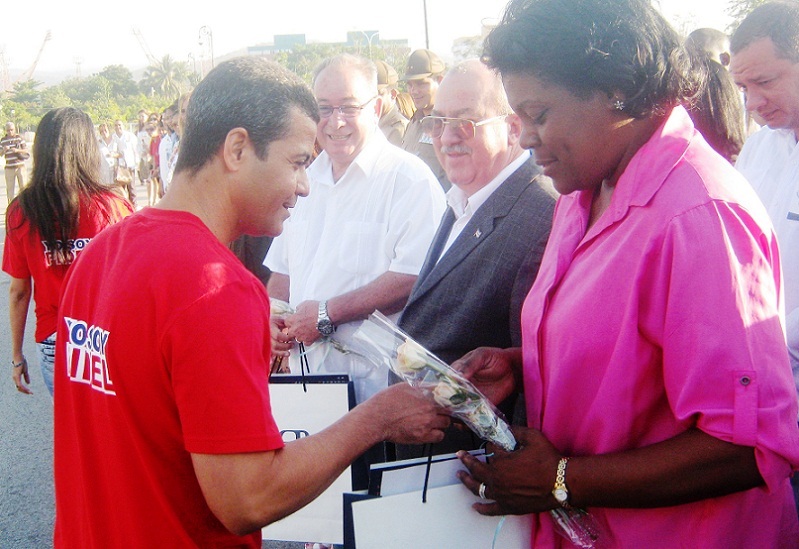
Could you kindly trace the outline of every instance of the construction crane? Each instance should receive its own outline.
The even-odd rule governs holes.
[[[9,87],[9,89],[13,88],[14,84],[20,82],[24,82],[31,79],[41,57],[45,47],[46,43],[52,38],[51,31],[48,30],[45,37],[33,62],[30,67],[19,76]]]
[[[140,30],[134,27],[132,31],[138,42],[148,61],[152,65],[157,65],[158,61],[152,53],[149,48]]]

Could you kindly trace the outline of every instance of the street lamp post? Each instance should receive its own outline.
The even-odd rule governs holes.
[[[208,26],[202,26],[199,30],[199,45],[205,47],[207,44],[210,51],[212,70],[215,66],[214,57],[213,34],[211,28]]]
[[[369,59],[372,59],[372,40],[377,36],[379,36],[379,31],[375,31],[368,35],[365,31],[361,30],[359,32],[366,38],[368,45],[368,55]]]

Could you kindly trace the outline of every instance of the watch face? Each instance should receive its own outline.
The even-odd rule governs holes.
[[[317,323],[317,328],[320,333],[325,336],[332,335],[335,330],[334,326],[329,319],[322,319]]]
[[[565,502],[568,498],[568,493],[566,490],[560,489],[555,489],[557,490],[553,490],[553,494],[557,501],[561,503]]]

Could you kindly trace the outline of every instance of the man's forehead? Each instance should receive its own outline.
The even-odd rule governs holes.
[[[469,75],[464,74],[444,81],[438,91],[436,98],[436,104],[434,108],[434,114],[442,114],[450,117],[468,115],[480,115],[485,111],[486,105],[481,81]]]
[[[376,86],[374,90],[365,76],[355,68],[343,66],[331,66],[326,68],[318,75],[314,84],[314,94],[318,101],[340,101],[344,100],[357,101],[363,101],[377,94]]]
[[[779,58],[773,42],[769,37],[764,37],[753,41],[736,52],[731,54],[730,72],[740,72],[744,70],[748,70],[757,69],[768,62]]]

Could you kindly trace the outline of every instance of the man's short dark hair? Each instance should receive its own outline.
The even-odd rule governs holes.
[[[737,53],[759,39],[768,38],[772,41],[779,56],[789,60],[794,63],[799,62],[799,3],[795,0],[769,2],[760,6],[749,13],[734,32],[731,38],[730,47],[733,54]]]
[[[223,63],[214,68],[195,88],[190,99],[175,172],[186,170],[196,172],[216,155],[231,130],[235,128],[243,128],[247,131],[259,157],[265,158],[270,143],[285,137],[290,129],[291,112],[295,108],[318,123],[318,108],[310,89],[300,78],[280,65],[259,57],[240,57]]]

